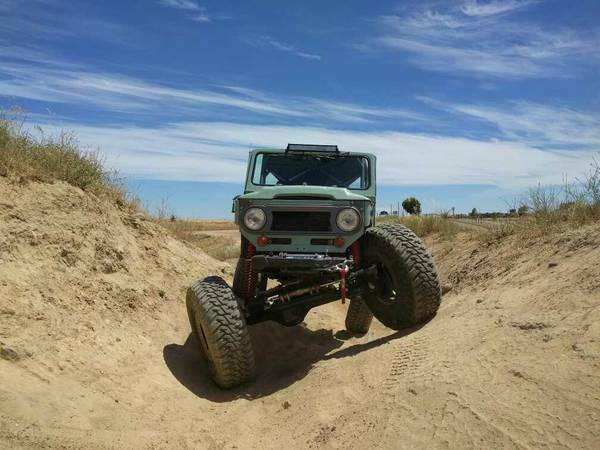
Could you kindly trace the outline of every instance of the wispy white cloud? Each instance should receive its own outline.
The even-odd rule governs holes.
[[[465,72],[482,75],[488,75],[502,77],[545,77],[560,75],[555,69],[550,70],[536,63],[524,58],[516,58],[510,55],[492,54],[488,51],[440,45],[434,45],[403,38],[393,37],[382,37],[377,41],[381,44],[394,49],[405,51],[411,54],[410,61],[425,69],[444,72]]]
[[[269,47],[285,52],[291,53],[302,58],[306,59],[317,60],[322,60],[320,55],[303,51],[297,49],[293,46],[289,44],[281,42],[269,36],[261,36],[260,38],[254,41],[249,41],[252,45],[256,45],[265,47]]]
[[[193,21],[201,23],[206,23],[218,20],[228,19],[230,17],[222,14],[209,14],[207,7],[201,5],[197,2],[192,0],[158,0],[158,4],[164,6],[180,10],[185,13],[187,17]]]
[[[297,55],[303,58],[308,59],[321,60],[321,56],[317,54],[315,54],[304,52],[299,51],[298,53],[297,51]]]
[[[200,10],[201,8],[197,3],[191,0],[159,0],[158,3],[162,5],[172,7],[178,9],[196,11]]]
[[[212,18],[205,12],[199,12],[199,13],[192,16],[191,19],[196,22],[211,22],[212,20]]]
[[[402,119],[410,121],[428,121],[426,117],[414,111],[390,108],[379,108],[341,102],[321,100],[309,98],[305,98],[300,101],[307,105],[308,111],[312,111],[312,114],[324,114],[331,119],[336,121],[349,123],[356,122],[367,122],[371,119],[381,118],[396,119]]]
[[[480,2],[476,0],[468,0],[463,3],[460,8],[463,13],[469,16],[488,16],[502,14],[524,8],[534,3],[536,3],[540,0],[498,0],[486,2]]]
[[[7,42],[26,42],[36,38],[42,38],[46,40],[67,40],[84,35],[89,39],[106,42],[125,47],[131,46],[139,37],[138,31],[132,23],[126,25],[80,13],[74,2],[60,5],[59,2],[39,0],[22,1],[18,0],[0,0],[0,37]]]
[[[584,36],[573,30],[563,28],[544,30],[534,23],[513,19],[512,15],[538,2],[534,1],[503,0],[484,2],[471,0],[460,3],[448,2],[433,10],[429,4],[379,18],[378,23],[382,31],[370,41],[370,48],[376,47],[394,50],[402,53],[409,62],[424,69],[442,72],[455,72],[478,76],[492,76],[502,78],[529,78],[570,77],[575,75],[588,58],[600,58],[600,42],[597,29]]]
[[[526,101],[510,102],[501,105],[495,104],[494,106],[477,104],[451,103],[420,96],[421,100],[432,106],[456,113],[472,117],[495,125],[502,134],[508,139],[529,144],[541,148],[569,148],[588,149],[600,151],[600,115],[578,111],[565,107],[546,105]]]
[[[82,143],[98,147],[107,155],[109,162],[127,174],[141,177],[164,179],[238,182],[243,178],[248,150],[255,147],[283,147],[289,142],[337,143],[344,150],[372,151],[378,156],[378,182],[389,185],[488,184],[501,186],[506,189],[524,187],[538,183],[560,183],[564,173],[576,175],[585,170],[592,156],[592,151],[544,151],[522,143],[507,141],[489,141],[434,135],[426,135],[388,131],[356,131],[304,126],[256,125],[224,122],[189,122],[172,124],[157,128],[116,126],[112,127],[95,127],[72,124],[68,126],[79,138]],[[56,124],[48,126],[52,132],[57,133],[60,126]]]
[[[184,115],[203,113],[207,115],[220,108],[256,115],[283,118],[300,118],[313,123],[335,122],[362,123],[385,119],[402,119],[406,121],[425,121],[425,117],[411,110],[377,107],[305,97],[277,97],[241,86],[211,86],[203,88],[180,88],[111,73],[96,72],[83,66],[71,65],[29,48],[0,46],[0,57],[6,61],[0,68],[0,95],[48,102],[74,104],[81,106],[92,106],[106,111],[138,114],[148,112],[157,116],[177,113]]]

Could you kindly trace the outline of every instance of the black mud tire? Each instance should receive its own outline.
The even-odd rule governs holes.
[[[198,341],[207,361],[212,379],[221,389],[229,389],[244,383],[253,377],[255,368],[255,361],[247,324],[242,310],[233,292],[223,279],[219,277],[213,276],[194,282],[187,291],[186,302],[187,311],[193,333]]]
[[[441,300],[441,285],[431,256],[417,236],[410,229],[398,224],[385,224],[368,229],[362,240],[362,266],[377,265],[377,276],[372,279],[363,296],[364,300],[375,317],[386,326],[395,330],[411,327],[429,320],[437,313]]]
[[[350,300],[350,303],[346,314],[345,325],[346,329],[354,333],[363,334],[367,333],[370,327],[373,318],[373,314],[367,305],[360,296],[356,296]]]
[[[244,289],[245,264],[245,261],[243,257],[238,258],[238,259],[234,273],[233,283],[232,287],[233,291],[238,297],[242,298],[245,296]]]

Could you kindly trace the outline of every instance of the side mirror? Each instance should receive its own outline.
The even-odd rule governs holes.
[[[235,213],[235,209],[236,201],[240,196],[241,195],[237,195],[233,198],[232,203],[232,208],[231,212],[234,213]]]

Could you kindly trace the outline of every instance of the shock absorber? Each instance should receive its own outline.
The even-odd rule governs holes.
[[[245,241],[244,262],[244,293],[246,298],[250,298],[254,296],[257,279],[258,275],[253,269],[252,257],[254,256],[256,249],[254,245],[247,241]]]

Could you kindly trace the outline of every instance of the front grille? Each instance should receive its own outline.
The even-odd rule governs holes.
[[[312,246],[313,245],[318,245],[329,246],[334,245],[334,239],[318,238],[314,238],[310,240]]]
[[[271,229],[273,231],[295,231],[300,232],[304,231],[311,232],[326,232],[331,231],[330,216],[330,212],[306,211],[273,211]]]
[[[291,239],[289,238],[285,238],[271,237],[273,238],[269,238],[269,244],[276,245],[287,245],[291,244]]]

